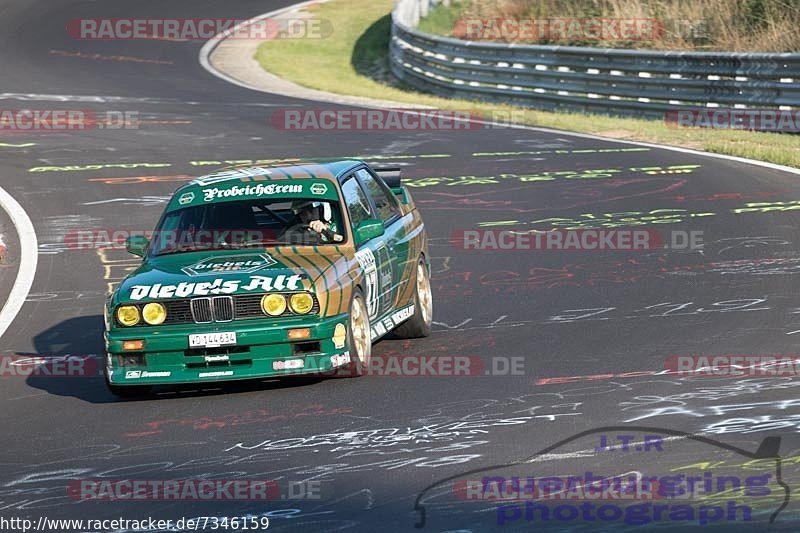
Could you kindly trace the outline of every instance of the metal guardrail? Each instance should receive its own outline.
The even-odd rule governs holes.
[[[673,52],[561,46],[525,45],[467,41],[423,33],[415,28],[438,0],[398,0],[392,15],[392,35],[390,47],[390,68],[395,77],[418,89],[444,96],[486,100],[545,109],[663,118],[667,112],[693,108],[719,108],[800,110],[800,53],[779,53]]]

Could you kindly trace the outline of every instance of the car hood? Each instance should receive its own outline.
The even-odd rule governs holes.
[[[315,282],[324,271],[343,256],[338,246],[321,246],[317,247],[283,247],[264,250],[207,251],[176,254],[147,258],[138,269],[121,282],[114,295],[115,303],[140,303],[158,300],[239,294],[306,290],[314,290]]]

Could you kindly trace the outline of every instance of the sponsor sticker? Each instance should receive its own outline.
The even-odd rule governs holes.
[[[290,360],[282,361],[277,361],[273,362],[273,370],[278,370],[299,369],[304,367],[305,362],[301,359],[294,359]]]
[[[322,195],[326,193],[328,189],[327,190],[327,186],[323,183],[314,183],[310,188],[311,193],[317,195]]]
[[[211,372],[200,372],[197,376],[201,378],[206,377],[220,377],[233,376],[233,371],[215,371]]]
[[[175,285],[164,285],[160,284],[148,285],[135,285],[131,287],[130,299],[136,301],[142,300],[146,298],[156,299],[182,298],[226,294],[232,294],[240,290],[245,291],[269,291],[299,290],[303,288],[301,275],[295,275],[289,276],[279,275],[275,277],[251,276],[247,285],[242,285],[247,280],[224,280],[220,278],[206,282],[182,282]]]
[[[303,184],[278,184],[272,183],[267,185],[262,184],[241,186],[235,185],[229,188],[220,188],[216,187],[203,189],[204,201],[207,202],[225,198],[248,197],[255,197],[267,195],[290,194],[298,194],[303,193]]]
[[[344,348],[345,345],[347,332],[346,327],[343,323],[340,323],[335,326],[334,334],[332,338],[335,348],[339,349]]]
[[[132,370],[130,371],[126,371],[125,378],[126,379],[157,378],[167,377],[171,377],[171,371],[158,371],[154,372],[146,371]]]
[[[391,316],[391,318],[395,325],[397,325],[413,316],[415,309],[415,305],[411,305],[407,307],[398,311]]]
[[[415,309],[415,305],[413,304],[396,312],[381,321],[374,324],[371,328],[371,337],[373,341],[383,336],[390,331],[412,316],[413,316]]]
[[[331,356],[331,363],[333,367],[337,367],[346,365],[350,363],[350,356],[349,351],[344,352],[344,353]]]
[[[183,267],[182,271],[186,274],[193,277],[198,276],[231,273],[252,273],[278,263],[275,259],[266,254],[249,254],[245,255],[239,255],[219,257],[211,257],[205,258],[191,266]]]

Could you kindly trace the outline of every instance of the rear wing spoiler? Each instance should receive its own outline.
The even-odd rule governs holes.
[[[381,167],[377,168],[372,168],[375,172],[386,184],[390,189],[397,189],[401,187],[401,167]]]
[[[406,188],[402,186],[401,171],[401,167],[380,167],[376,168],[372,167],[375,172],[384,182],[391,189],[394,194],[400,198],[403,204],[413,207],[413,202]]]

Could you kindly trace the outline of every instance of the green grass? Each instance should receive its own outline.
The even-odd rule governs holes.
[[[472,110],[485,116],[514,112],[515,121],[524,124],[599,135],[613,138],[666,144],[755,159],[800,168],[800,138],[796,135],[786,135],[729,130],[671,128],[661,121],[542,111],[517,107],[443,98],[421,93],[382,80],[387,80],[391,0],[333,0],[310,8],[314,15],[331,22],[335,31],[329,36],[321,39],[272,40],[261,44],[255,56],[265,70],[306,87],[335,93],[382,99],[454,110]]]
[[[448,36],[454,35],[455,21],[460,17],[467,19],[508,18],[520,19],[565,18],[634,18],[659,20],[663,25],[663,31],[644,39],[614,42],[613,47],[662,50],[710,50],[752,52],[792,52],[800,49],[800,36],[796,30],[800,22],[800,0],[693,0],[686,2],[639,0],[514,0],[453,0],[448,8],[441,4],[430,11],[426,19],[421,22],[420,28],[430,33]],[[576,35],[553,38],[542,35],[538,38],[528,37],[518,43],[607,47],[606,42],[589,37]],[[485,35],[485,39],[502,41],[515,36],[498,34],[495,28]]]
[[[427,17],[422,19],[418,27],[422,31],[437,35],[450,35],[458,20],[466,10],[467,5],[460,2],[453,2],[450,8],[446,8],[440,5],[430,11]]]

